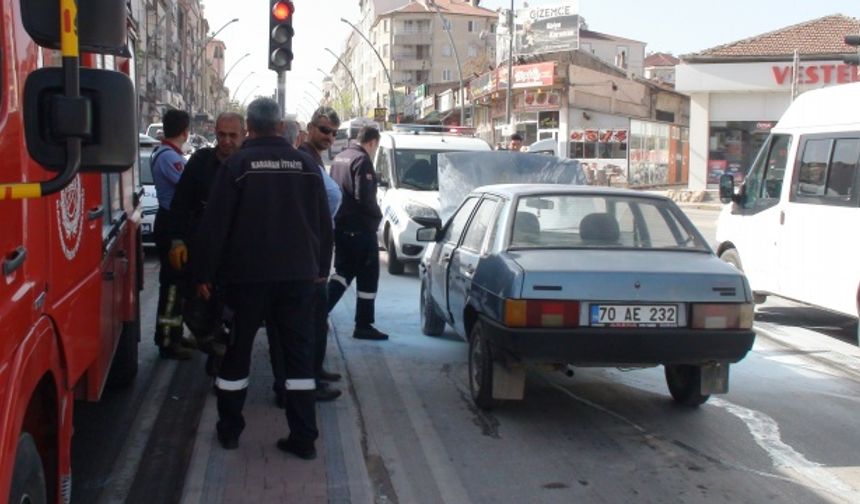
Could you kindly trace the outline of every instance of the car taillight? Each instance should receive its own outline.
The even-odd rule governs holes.
[[[509,327],[530,327],[563,328],[577,327],[579,323],[580,302],[576,301],[532,300],[507,299],[505,303],[504,324]]]
[[[692,304],[691,328],[695,329],[750,329],[752,326],[754,313],[753,304],[735,304],[722,303],[718,304]]]

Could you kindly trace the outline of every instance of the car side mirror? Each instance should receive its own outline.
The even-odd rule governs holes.
[[[735,199],[734,184],[734,177],[729,174],[724,174],[720,176],[719,183],[719,198],[722,203],[730,203]]]
[[[436,242],[439,234],[439,229],[432,227],[425,227],[417,230],[416,235],[416,240],[419,242]]]

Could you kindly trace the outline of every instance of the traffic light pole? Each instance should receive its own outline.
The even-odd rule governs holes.
[[[277,100],[282,116],[286,115],[286,71],[277,71]]]

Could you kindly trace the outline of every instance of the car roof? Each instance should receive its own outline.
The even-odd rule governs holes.
[[[139,144],[144,145],[156,145],[161,143],[160,141],[154,138],[144,134],[139,134]]]
[[[426,149],[444,151],[491,151],[490,145],[482,139],[474,137],[457,135],[448,135],[433,133],[424,133],[396,132],[387,131],[382,133],[383,141],[384,146],[390,147],[392,143],[395,148],[400,149]]]
[[[672,201],[670,199],[662,195],[629,189],[603,186],[593,186],[562,184],[493,184],[479,187],[473,190],[471,194],[491,193],[509,198],[547,194],[590,194],[618,196],[628,196]]]

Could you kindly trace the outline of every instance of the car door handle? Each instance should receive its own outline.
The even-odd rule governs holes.
[[[23,246],[18,246],[8,257],[4,259],[2,267],[4,275],[8,276],[23,265],[27,255],[27,249]]]
[[[472,278],[472,275],[473,277],[475,271],[475,267],[471,265],[470,265],[465,268],[464,276],[467,278]]]
[[[103,205],[99,205],[88,210],[87,217],[89,221],[97,220],[103,216],[105,212],[105,209]]]
[[[450,254],[446,254],[442,256],[441,260],[443,263],[447,263],[450,262],[451,258],[451,256]]]

